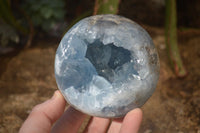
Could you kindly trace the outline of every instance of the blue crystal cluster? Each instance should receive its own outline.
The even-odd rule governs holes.
[[[55,75],[58,86],[68,103],[77,109],[83,112],[94,116],[105,117],[121,117],[131,110],[137,107],[141,107],[153,93],[156,86],[159,75],[159,62],[157,52],[151,38],[145,30],[133,21],[123,17],[115,15],[96,15],[83,19],[73,26],[65,35],[61,41],[56,53],[55,62]]]

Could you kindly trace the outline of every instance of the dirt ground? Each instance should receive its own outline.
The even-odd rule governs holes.
[[[140,133],[200,133],[200,68],[200,31],[195,30],[195,31],[190,30],[179,32],[179,45],[182,57],[188,73],[187,77],[179,79],[173,73],[169,65],[164,39],[164,30],[160,28],[156,28],[145,26],[145,27],[153,38],[155,44],[159,52],[161,68],[160,73],[160,78],[155,92],[153,95],[142,108],[144,114],[142,123]],[[33,107],[34,106],[50,98],[57,87],[54,76],[54,58],[56,49],[58,45],[59,41],[55,40],[41,40],[39,41],[35,41],[36,45],[35,46],[17,53],[5,57],[0,57],[0,131],[2,133],[16,133],[27,116]]]

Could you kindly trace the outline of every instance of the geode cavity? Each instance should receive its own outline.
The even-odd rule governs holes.
[[[105,117],[121,117],[131,110],[137,107],[141,107],[153,93],[156,86],[159,74],[159,62],[157,52],[151,38],[145,30],[133,21],[123,17],[115,15],[99,15],[86,18],[80,21],[67,32],[61,41],[56,53],[55,62],[55,74],[58,87],[70,105],[83,112],[94,116]]]

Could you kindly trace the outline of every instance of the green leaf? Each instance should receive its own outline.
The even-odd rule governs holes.
[[[42,16],[44,16],[45,20],[46,19],[50,18],[53,14],[53,10],[50,8],[46,6],[42,7],[40,11]]]
[[[59,9],[55,12],[53,12],[53,13],[55,17],[56,18],[60,19],[64,18],[65,12],[64,14],[63,10]]]
[[[0,23],[0,45],[2,46],[6,46],[10,43],[9,42],[19,43],[19,36],[15,30],[15,29],[11,27],[11,26],[7,24],[2,22],[1,20]]]
[[[117,14],[118,11],[118,7],[120,0],[96,0],[95,5],[94,14]]]
[[[23,7],[26,11],[26,12],[31,18],[33,22],[34,26],[39,27],[46,31],[50,29],[52,27],[52,23],[55,23],[63,19],[64,19],[65,12],[64,5],[65,7],[65,2],[62,0],[23,0]]]

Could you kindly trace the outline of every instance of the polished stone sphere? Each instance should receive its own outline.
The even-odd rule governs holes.
[[[78,110],[79,110],[90,115],[101,117],[121,117],[134,108],[140,107],[145,103],[155,90],[159,75],[159,61],[157,52],[152,40],[148,33],[140,26],[136,23],[124,17],[115,15],[96,15],[83,19],[76,24],[65,34],[60,43],[55,56],[55,76],[58,87],[69,104]]]

